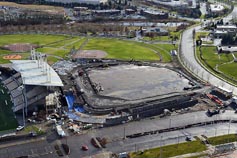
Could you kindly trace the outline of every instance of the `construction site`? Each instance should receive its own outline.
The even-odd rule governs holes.
[[[164,113],[164,111],[173,111],[183,109],[194,106],[198,104],[198,98],[201,94],[200,92],[204,86],[193,79],[180,70],[169,65],[135,62],[124,62],[113,60],[103,60],[99,62],[95,61],[94,63],[78,64],[76,62],[62,61],[56,64],[55,65],[55,69],[59,74],[64,85],[63,89],[68,105],[69,112],[73,111],[78,114],[78,112],[96,115],[105,115],[109,114],[113,116],[113,119],[109,118],[101,122],[110,124],[116,124],[133,119],[137,119],[159,115]],[[76,118],[75,114],[73,118]]]

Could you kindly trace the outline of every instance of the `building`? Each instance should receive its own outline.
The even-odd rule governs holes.
[[[187,1],[183,1],[169,0],[149,0],[155,3],[163,5],[168,7],[177,8],[183,8],[184,9],[188,7],[189,5]]]
[[[119,10],[114,9],[110,9],[108,10],[92,10],[92,14],[96,16],[107,16],[116,15],[120,15],[121,13],[121,11]]]
[[[32,49],[31,54],[32,60],[11,60],[12,64],[11,68],[16,72],[15,74],[3,81],[4,86],[8,89],[11,99],[14,104],[13,109],[14,113],[24,108],[27,115],[27,109],[37,110],[37,105],[45,105],[45,98],[47,95],[50,88],[57,87],[62,87],[63,84],[60,78],[53,68],[49,66],[44,58],[44,55],[33,50]]]
[[[237,32],[237,27],[234,25],[217,25],[217,27],[214,31],[213,34],[215,38],[221,38],[225,35],[229,34],[230,35],[235,36]]]
[[[210,4],[210,11],[213,13],[222,13],[223,9],[224,11],[224,6],[217,4]]]
[[[107,0],[46,0],[46,1],[50,2],[65,3],[63,4],[70,3],[76,3],[87,4],[98,5],[102,3],[103,4],[107,3],[109,1]]]
[[[59,95],[56,91],[55,93],[50,93],[49,95],[45,97],[46,113],[47,115],[53,113],[54,113],[57,111],[55,110],[61,108],[61,105],[59,101]]]
[[[165,29],[158,27],[148,27],[150,28],[143,29],[144,35],[147,36],[151,33],[154,33],[154,35],[167,36],[168,35],[168,31]]]
[[[162,12],[159,11],[149,10],[145,10],[141,12],[142,15],[148,18],[155,19],[167,19],[169,17],[168,13],[164,12],[160,11]]]
[[[125,14],[129,15],[132,14],[136,13],[136,10],[132,9],[125,9]]]

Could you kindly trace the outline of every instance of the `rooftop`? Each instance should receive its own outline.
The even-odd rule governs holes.
[[[224,10],[224,6],[217,4],[211,4],[210,7],[211,11],[214,12],[219,12],[223,10]]]
[[[46,62],[42,61],[34,60],[11,60],[13,69],[21,73],[23,84],[28,85],[50,86],[63,86],[63,84],[60,78],[53,68],[49,66]]]
[[[217,25],[217,29],[236,29],[237,27],[234,25]]]

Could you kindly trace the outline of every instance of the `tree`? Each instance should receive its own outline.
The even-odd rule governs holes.
[[[221,40],[222,45],[230,45],[235,43],[235,41],[232,35],[228,34],[224,35],[222,38],[222,42]]]

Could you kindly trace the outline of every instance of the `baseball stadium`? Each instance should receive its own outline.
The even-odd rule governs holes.
[[[27,34],[0,35],[1,68],[0,66],[2,85],[0,88],[5,98],[0,105],[8,107],[0,109],[0,122],[6,122],[5,126],[0,128],[0,130],[14,129],[17,125],[15,114],[24,112],[26,116],[35,111],[41,110],[45,108],[46,96],[56,91],[65,97],[61,103],[64,107],[68,107],[68,111],[81,112],[97,115],[126,112],[134,117],[145,117],[160,114],[166,109],[181,108],[194,105],[197,102],[191,98],[192,91],[185,91],[187,87],[191,89],[198,84],[182,71],[176,68],[169,63],[172,59],[170,52],[174,46],[168,44],[163,48],[158,44],[148,44],[119,39],[101,38],[79,36],[61,35]]]

